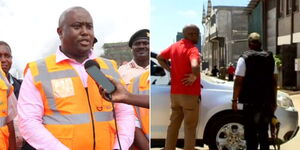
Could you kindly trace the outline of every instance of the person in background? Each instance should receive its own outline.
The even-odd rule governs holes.
[[[242,54],[237,63],[237,68],[235,73],[236,77],[234,83],[234,88],[232,102],[232,108],[235,113],[238,109],[237,106],[238,102],[243,104],[244,124],[246,145],[248,150],[258,150],[258,144],[261,150],[269,150],[268,133],[268,128],[277,106],[276,102],[277,88],[277,72],[272,52],[268,51],[261,50],[261,41],[260,36],[257,32],[252,32],[248,38],[248,42],[249,50],[247,50]]]
[[[119,67],[118,71],[125,82],[127,84],[129,84],[131,79],[140,75],[144,72],[149,70],[149,61],[150,57],[149,50],[149,41],[150,31],[147,29],[141,29],[134,33],[131,37],[128,43],[129,46],[132,50],[133,59],[129,62]]]
[[[133,144],[134,148],[144,150],[149,149],[149,126],[150,128],[149,119],[149,96],[150,80],[149,71],[145,72],[139,76],[132,79],[130,84],[128,86],[128,90],[120,83],[114,80],[111,80],[112,82],[116,87],[116,91],[112,94],[111,99],[110,99],[106,97],[107,100],[118,103],[124,103],[133,105],[135,109],[136,116],[139,122],[139,126],[137,127],[136,128],[135,135],[135,139]],[[102,95],[105,95],[105,91],[101,90]]]
[[[97,62],[106,76],[122,83],[122,80],[117,71],[117,65],[115,61],[102,58],[96,57],[92,49],[94,41],[94,34],[93,21],[89,12],[85,9],[81,7],[71,7],[63,12],[59,18],[57,31],[61,44],[57,49],[56,53],[40,60],[28,63],[25,72],[25,76],[21,88],[18,103],[18,113],[20,125],[20,131],[25,140],[33,147],[37,149],[50,150],[103,150],[120,149],[127,150],[133,142],[134,132],[134,111],[131,105],[119,103],[114,104],[105,100],[101,95],[99,91],[99,87],[91,77],[87,73],[84,67],[85,62],[89,60],[93,60]]]
[[[2,68],[0,68],[0,112],[1,110],[0,117],[0,149],[3,150],[17,150],[14,129],[13,120],[16,116],[17,115],[16,104],[17,104],[15,95],[14,95],[12,86],[8,81],[6,77],[4,71],[3,73]]]
[[[120,66],[118,71],[119,71],[121,76],[124,80],[127,85],[129,85],[131,80],[136,77],[137,77],[145,72],[149,72],[149,41],[150,31],[147,29],[141,29],[136,32],[131,36],[129,41],[128,44],[129,46],[132,50],[133,59],[131,61],[124,65]],[[145,149],[148,145],[149,147],[149,138],[147,138],[149,134],[149,130],[142,130],[145,125],[145,120],[147,120],[146,122],[149,123],[149,109],[134,107],[136,112],[136,119],[135,139],[133,145],[133,146],[138,149]],[[140,110],[144,111],[143,115],[139,117],[139,113],[137,113]],[[140,93],[136,93],[134,94],[138,94]]]
[[[228,69],[227,67],[228,81],[233,81],[234,73],[235,73],[235,69],[232,63],[230,63]]]
[[[129,83],[128,88],[124,87],[124,85],[123,84],[112,79],[109,80],[115,85],[116,89],[112,94],[110,99],[105,94],[105,92],[103,88],[101,89],[100,90],[101,93],[106,100],[111,101],[117,103],[123,103],[145,108],[149,108],[150,103],[149,96],[147,93],[149,89],[150,83],[149,84],[150,80],[148,77],[147,79],[144,77],[148,76],[149,78],[149,71],[146,71],[141,75],[132,79],[130,85]],[[134,88],[135,89],[138,88],[144,89],[143,92],[136,94],[134,94],[138,92],[133,92]],[[133,81],[137,81],[140,80],[140,81],[139,85],[138,83]],[[140,79],[141,77],[142,81]]]
[[[216,65],[215,65],[212,70],[211,72],[212,76],[218,77],[217,76],[219,72],[219,70],[218,70]]]
[[[22,80],[16,78],[9,73],[10,69],[11,69],[12,61],[12,52],[10,47],[6,42],[2,41],[0,41],[0,58],[2,70],[3,70],[9,82],[13,85],[14,89],[14,93],[16,97],[17,98],[18,98],[19,92],[21,86]]]
[[[172,113],[170,117],[170,123],[168,127],[166,141],[165,146],[165,150],[175,150],[178,136],[179,129],[183,120],[184,120],[184,150],[194,150],[196,140],[195,139],[197,123],[198,123],[199,109],[200,97],[201,93],[200,82],[200,56],[198,48],[194,45],[198,43],[200,32],[199,28],[195,25],[188,25],[183,28],[183,39],[173,44],[169,47],[161,52],[157,57],[159,64],[165,69],[171,73],[171,107]],[[171,61],[171,66],[168,65],[169,58]]]
[[[0,41],[0,55],[1,67],[7,78],[9,82],[13,87],[14,91],[14,95],[16,96],[16,99],[18,99],[19,91],[20,91],[20,87],[22,83],[22,80],[16,78],[9,73],[12,63],[12,53],[11,48],[8,43],[7,43],[4,41]],[[16,140],[17,148],[21,148],[23,144],[23,140],[19,132],[17,125],[17,123],[18,121],[16,117],[14,120],[14,129],[15,131],[13,135],[11,135],[16,137]]]

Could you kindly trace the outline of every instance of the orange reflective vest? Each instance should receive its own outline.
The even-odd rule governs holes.
[[[3,150],[7,150],[9,146],[9,134],[6,119],[7,121],[8,111],[8,97],[11,93],[12,91],[12,87],[9,83],[5,82],[6,75],[5,77],[5,75],[1,68],[0,69],[0,149]],[[1,63],[0,65],[1,67]]]
[[[66,61],[56,63],[56,55],[52,55],[40,61],[29,63],[28,66],[34,79],[34,83],[41,95],[44,106],[43,124],[57,139],[69,148],[73,150],[111,150],[115,142],[116,131],[115,128],[115,122],[113,116],[113,105],[101,97],[98,87],[92,78],[88,75],[88,88],[85,89],[80,78],[72,66]],[[101,68],[101,71],[108,77],[120,81],[120,77],[116,70],[117,66],[114,61],[101,58],[96,59]]]
[[[145,95],[149,95],[150,82],[149,79],[149,71],[147,71],[145,72],[139,76],[133,79],[132,80],[132,84],[127,88],[134,94]],[[134,106],[135,110],[135,113],[141,124],[142,129],[145,135],[148,139],[149,141],[149,109],[140,107]]]

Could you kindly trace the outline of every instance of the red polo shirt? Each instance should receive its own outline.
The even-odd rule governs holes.
[[[186,86],[182,84],[182,78],[183,80],[185,74],[193,73],[192,72],[191,63],[191,59],[198,59],[200,64],[200,57],[199,52],[196,46],[190,41],[186,39],[183,39],[173,44],[168,48],[161,52],[160,56],[161,56],[165,59],[171,59],[171,94],[177,94],[196,95],[200,95],[200,74],[199,76],[195,82],[191,85],[190,86]]]

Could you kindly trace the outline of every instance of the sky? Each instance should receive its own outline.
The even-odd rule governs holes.
[[[15,72],[16,70],[20,73],[22,73],[27,63],[44,57],[56,51],[60,43],[58,36],[56,31],[59,17],[65,9],[75,6],[81,6],[87,9],[90,13],[93,19],[94,25],[94,33],[98,40],[98,44],[97,42],[94,50],[98,56],[103,52],[102,47],[103,43],[122,42],[127,42],[132,34],[136,32],[137,30],[145,28],[150,28],[150,0],[0,0],[0,17],[1,21],[0,26],[0,40],[7,42],[10,46],[12,50],[13,60],[13,64],[11,72]]]
[[[206,11],[207,9],[207,0],[151,0],[151,41],[150,47],[151,51],[158,53],[166,48],[176,41],[176,36],[177,32],[181,32],[183,27],[188,24],[194,24],[200,27],[201,33],[204,33],[203,29],[202,20],[203,4]],[[250,0],[212,0],[212,6],[247,6]]]

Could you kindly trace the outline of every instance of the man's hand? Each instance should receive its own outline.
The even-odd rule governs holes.
[[[193,84],[197,78],[197,76],[196,76],[192,73],[188,74],[186,74],[184,78],[182,80],[183,85],[188,86]]]
[[[108,79],[116,86],[116,90],[112,93],[111,98],[108,97],[106,91],[99,85],[98,84],[99,90],[99,91],[101,95],[105,100],[113,102],[121,103],[125,103],[124,99],[125,100],[128,99],[128,98],[130,94],[127,90],[121,83],[109,78]]]
[[[237,112],[238,108],[237,107],[237,100],[232,100],[232,110],[235,112]]]

